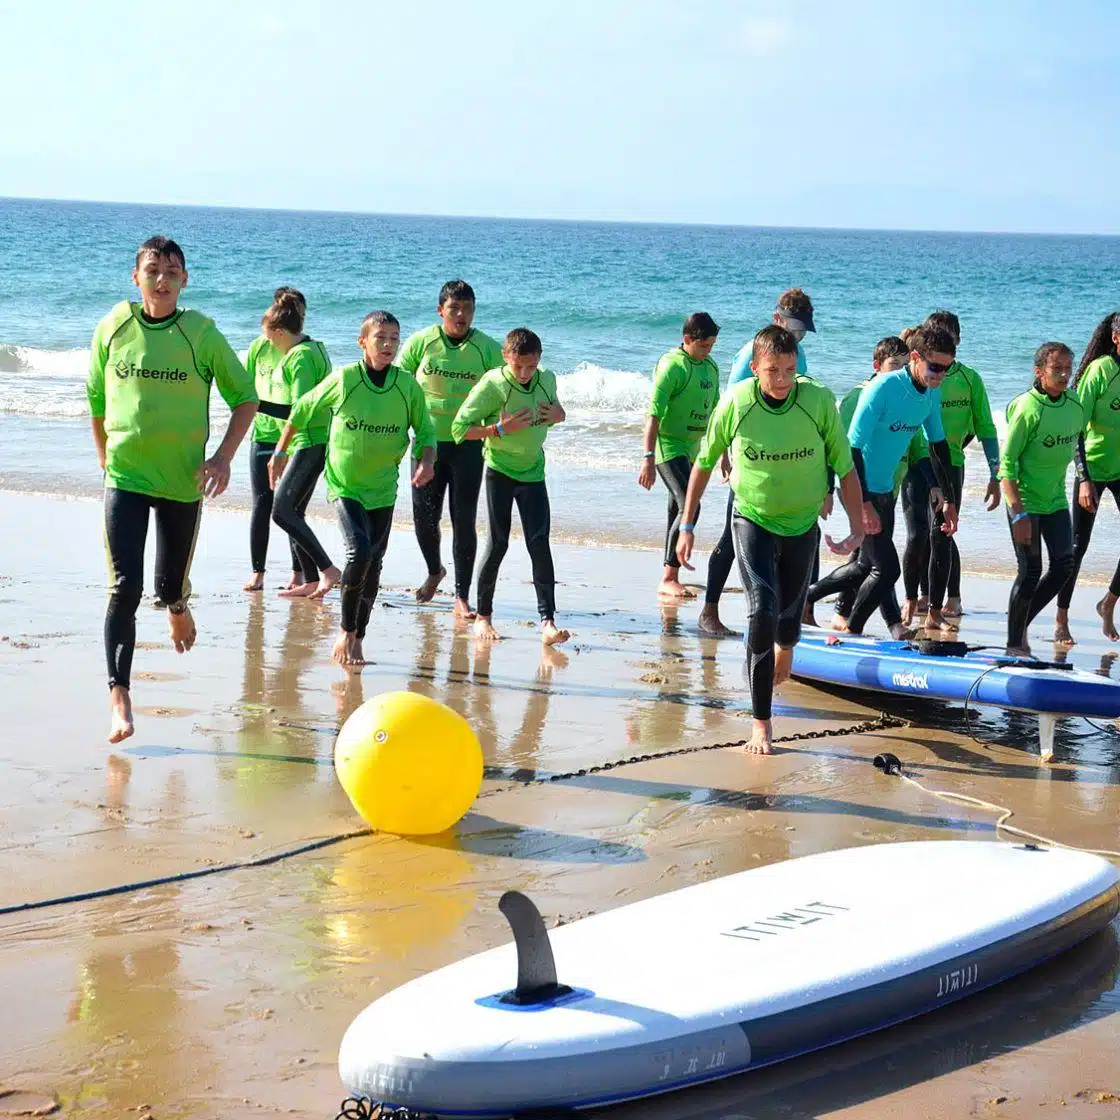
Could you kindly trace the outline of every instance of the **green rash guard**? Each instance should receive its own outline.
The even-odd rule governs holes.
[[[979,440],[997,439],[997,433],[984,383],[978,372],[955,360],[940,385],[943,426],[953,466],[963,466],[965,462],[963,443],[966,437],[973,433]]]
[[[408,452],[410,428],[418,449],[436,446],[432,424],[423,393],[416,381],[397,366],[389,366],[383,386],[379,389],[370,378],[363,361],[335,370],[294,404],[289,422],[296,430],[308,430],[327,423],[328,430],[325,472],[329,499],[351,498],[367,509],[391,507],[396,501],[400,462]]]
[[[508,368],[504,367],[487,372],[471,391],[452,423],[452,436],[457,443],[462,443],[470,426],[496,424],[503,414],[529,408],[535,415],[540,405],[557,403],[557,386],[555,377],[548,369],[538,368],[528,383],[523,386]],[[484,460],[490,468],[519,482],[539,482],[545,479],[545,461],[544,444],[550,425],[535,420],[530,426],[503,436],[484,440]]]
[[[719,395],[719,374],[717,364],[709,358],[699,362],[693,360],[681,347],[662,355],[655,368],[649,414],[659,421],[655,460],[657,464],[682,456],[695,460],[713,408]]]
[[[452,441],[452,424],[457,413],[473,387],[486,372],[501,367],[504,361],[499,343],[482,332],[472,328],[462,342],[454,343],[446,336],[440,323],[409,336],[396,360],[398,365],[415,376],[425,394],[438,442]]]
[[[895,472],[893,492],[897,495],[907,473],[923,459],[928,459],[930,455],[928,441],[923,428],[919,428],[915,433],[904,456]],[[846,433],[848,429],[860,396],[864,388],[872,382],[873,378],[869,378],[850,389],[841,400],[839,407],[840,422]]]
[[[278,373],[285,385],[288,398],[293,404],[317,386],[331,371],[331,362],[325,346],[319,341],[308,338],[294,345],[283,357]],[[330,418],[317,421],[304,430],[297,431],[290,444],[290,450],[294,452],[303,448],[324,445],[327,441]]]
[[[1086,369],[1079,380],[1075,390],[1087,420],[1085,440],[1085,463],[1091,481],[1103,483],[1120,479],[1120,365],[1111,355],[1094,360]]]
[[[163,321],[152,323],[142,320],[140,305],[122,301],[99,324],[93,336],[87,394],[92,418],[103,418],[107,437],[105,483],[108,487],[181,502],[194,502],[202,496],[197,474],[202,465],[209,433],[209,398],[214,382],[230,409],[258,400],[252,379],[212,320],[195,310],[181,309]]]
[[[248,373],[254,380],[259,401],[280,404],[290,403],[282,383],[275,375],[283,356],[264,335],[257,337],[249,347],[245,365]],[[284,421],[276,417],[259,412],[255,415],[252,439],[256,442],[277,443],[282,432]]]
[[[731,449],[732,483],[737,511],[766,530],[781,536],[802,535],[814,526],[828,490],[828,466],[841,478],[854,469],[850,447],[838,415],[835,398],[825,386],[800,376],[788,396],[776,409],[768,405],[762,397],[757,378],[741,381],[724,394],[713,413],[697,465],[708,472],[714,469],[724,451]]]
[[[1067,469],[1075,453],[1078,438],[1084,430],[1084,412],[1076,396],[1067,390],[1056,402],[1034,388],[1011,400],[1007,408],[1007,434],[1001,458],[999,478],[1017,482],[1023,507],[1030,514],[1046,514],[1065,509],[1068,503],[1065,482]]]

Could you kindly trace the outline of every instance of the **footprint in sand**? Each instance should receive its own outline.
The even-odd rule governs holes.
[[[168,682],[181,681],[186,679],[186,674],[181,674],[151,671],[136,672],[132,675],[137,679],[153,682]]]
[[[194,709],[162,706],[152,706],[148,707],[137,707],[133,710],[139,714],[150,716],[154,716],[174,718],[181,718],[198,714],[198,710]]]

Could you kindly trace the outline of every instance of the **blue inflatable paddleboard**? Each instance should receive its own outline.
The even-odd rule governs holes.
[[[975,651],[958,657],[923,653],[910,642],[843,635],[815,627],[806,627],[794,652],[793,675],[801,679],[866,690],[946,701],[962,701],[1041,714],[1120,718],[1120,682],[1070,666],[1061,666]]]

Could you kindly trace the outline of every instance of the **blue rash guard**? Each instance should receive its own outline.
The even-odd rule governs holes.
[[[727,385],[728,389],[737,383],[753,377],[753,372],[750,367],[753,347],[753,339],[745,344],[736,355],[731,365]],[[802,346],[798,342],[797,349],[797,361],[796,372],[799,376],[808,374],[807,361]]]
[[[942,423],[940,393],[938,389],[918,390],[907,368],[893,372],[878,375],[862,393],[852,418],[848,433],[851,446],[862,454],[867,492],[889,494],[893,489],[895,472],[917,430],[924,427],[930,446],[946,440]]]

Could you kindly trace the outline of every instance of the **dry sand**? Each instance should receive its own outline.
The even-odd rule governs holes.
[[[884,748],[899,754],[925,782],[1015,807],[1017,823],[1077,844],[1115,847],[1120,836],[1120,740],[1071,721],[1060,730],[1055,764],[1040,767],[1028,719],[989,712],[979,730],[1007,745],[982,747],[960,734],[960,708],[903,710],[923,726],[802,741],[760,760],[728,748],[638,764],[557,784],[515,788],[497,775],[454,835],[424,842],[369,835],[273,865],[0,919],[0,1090],[0,1117],[58,1100],[59,1115],[88,1117],[331,1118],[342,1094],[334,1062],[341,1032],[371,998],[415,975],[507,939],[496,901],[509,886],[528,891],[551,921],[566,920],[767,862],[831,848],[911,838],[994,838],[990,815],[951,807],[875,772],[869,760]],[[557,547],[559,608],[574,640],[552,659],[541,658],[523,549],[515,542],[500,584],[496,624],[509,639],[484,652],[454,626],[446,594],[418,609],[409,591],[421,569],[412,538],[395,532],[367,648],[375,663],[351,678],[328,661],[339,606],[277,601],[278,565],[262,597],[240,592],[246,569],[245,518],[208,510],[194,568],[199,645],[180,657],[165,642],[163,614],[143,605],[135,669],[136,737],[109,749],[100,637],[105,585],[97,503],[0,493],[0,516],[8,529],[0,591],[0,678],[5,686],[0,903],[18,903],[241,860],[361,826],[331,773],[331,741],[340,721],[364,698],[399,687],[428,693],[463,712],[479,732],[489,766],[561,772],[651,751],[739,740],[747,730],[740,643],[698,638],[695,603],[663,615],[652,596],[659,570],[655,553]],[[1120,1116],[1120,929],[1114,927],[1065,958],[943,1012],[779,1067],[601,1115],[632,1118]],[[852,725],[876,709],[794,683],[782,690],[778,733]],[[1008,586],[995,580],[966,584],[967,637],[997,640]],[[1075,658],[1098,668],[1108,644],[1083,620]],[[1075,599],[1075,618],[1091,619],[1094,590]],[[742,598],[728,594],[725,619],[741,622]]]

